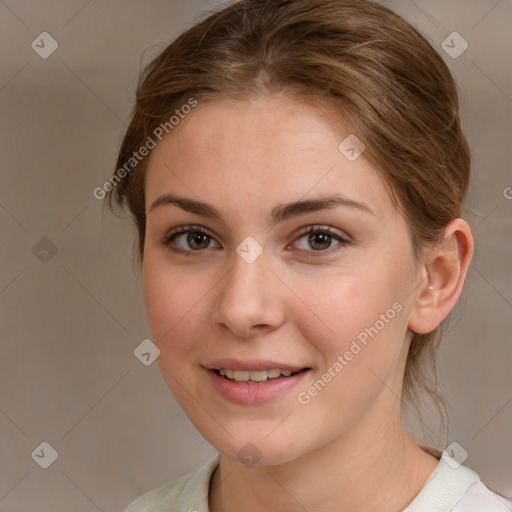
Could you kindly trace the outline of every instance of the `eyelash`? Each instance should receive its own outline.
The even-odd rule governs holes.
[[[329,226],[310,226],[309,227],[303,228],[297,235],[296,241],[306,235],[315,234],[325,234],[339,242],[339,245],[326,250],[310,251],[304,251],[307,253],[306,257],[316,258],[334,253],[346,246],[352,243],[333,231]],[[175,247],[171,247],[171,243],[180,235],[188,233],[196,233],[203,234],[211,239],[215,238],[207,232],[207,231],[199,226],[180,226],[168,234],[167,234],[161,242],[162,245],[168,247],[174,252],[190,256],[194,253],[204,252],[204,250],[185,250]]]

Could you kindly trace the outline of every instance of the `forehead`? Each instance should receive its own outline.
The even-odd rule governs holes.
[[[245,101],[222,99],[201,103],[151,151],[146,176],[146,208],[161,193],[177,193],[216,202],[221,206],[245,209],[251,206],[259,209],[264,202],[270,205],[312,196],[339,193],[359,201],[371,204],[377,215],[390,214],[393,208],[386,188],[380,175],[362,155],[351,162],[338,147],[350,134],[339,115],[334,114],[329,104],[320,102],[308,103],[282,94],[268,97],[260,97]]]

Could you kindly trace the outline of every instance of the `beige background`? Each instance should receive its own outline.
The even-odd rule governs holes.
[[[139,67],[215,3],[202,1],[142,0],[84,0],[52,1],[0,0],[0,109],[1,113],[0,250],[1,365],[0,382],[0,510],[5,512],[48,511],[54,512],[119,511],[140,494],[205,463],[215,452],[192,427],[168,391],[155,364],[145,367],[132,351],[149,335],[140,293],[140,276],[131,259],[134,230],[129,223],[102,212],[102,205],[91,193],[110,176],[132,104]],[[465,297],[443,342],[439,366],[451,420],[449,442],[457,441],[470,455],[465,463],[497,490],[512,496],[512,345],[511,341],[512,293],[512,175],[509,156],[512,137],[512,2],[508,0],[396,0],[384,3],[400,12],[425,34],[447,61],[460,85],[465,126],[473,148],[474,174],[468,214],[478,245]],[[441,42],[455,30],[470,44],[466,52],[455,60],[442,50]],[[30,45],[45,30],[58,42],[58,49],[45,60]],[[47,441],[59,455],[47,470],[37,464],[50,456],[49,448],[37,448]],[[421,427],[428,439],[436,429],[436,420],[427,414]]]

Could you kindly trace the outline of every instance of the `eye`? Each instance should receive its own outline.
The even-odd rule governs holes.
[[[162,245],[169,246],[173,251],[182,253],[191,252],[198,252],[204,249],[212,248],[211,242],[215,243],[217,247],[219,247],[209,233],[199,226],[179,226],[179,227],[167,234],[162,241]]]
[[[328,226],[312,226],[302,229],[294,245],[299,249],[306,252],[308,257],[314,257],[321,256],[335,252],[351,242],[335,232]],[[210,234],[205,230],[199,226],[180,226],[165,236],[161,243],[175,252],[188,255],[194,252],[198,253],[205,249],[217,248],[220,247]]]
[[[310,253],[315,252],[325,254],[308,254],[308,256],[315,257],[334,252],[340,249],[351,242],[340,235],[332,231],[331,227],[318,226],[306,228],[299,233],[298,241],[294,244],[300,249]],[[333,248],[333,242],[338,242],[334,246],[334,250],[327,250]]]

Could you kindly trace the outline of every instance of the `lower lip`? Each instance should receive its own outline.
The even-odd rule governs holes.
[[[290,390],[309,374],[311,370],[306,370],[288,377],[282,377],[254,383],[240,382],[230,380],[223,376],[218,375],[214,370],[207,370],[214,387],[219,394],[228,401],[241,405],[258,405],[272,400]]]

